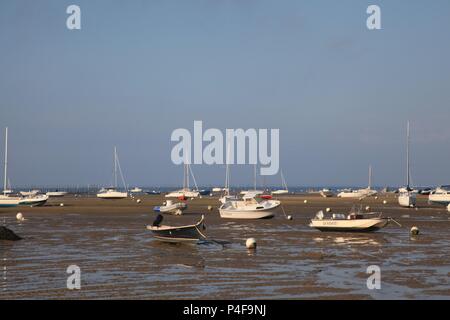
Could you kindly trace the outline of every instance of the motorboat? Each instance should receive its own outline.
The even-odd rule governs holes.
[[[213,194],[214,193],[222,192],[223,190],[223,188],[215,187],[213,187],[212,190]]]
[[[154,190],[146,192],[146,194],[151,195],[160,195],[161,193],[162,192],[157,190]]]
[[[187,210],[187,204],[183,202],[179,202],[175,203],[171,200],[167,200],[162,206],[156,206],[152,209],[156,212],[173,214],[177,215],[181,215],[186,208]]]
[[[198,190],[198,187],[196,181],[189,164],[184,164],[183,184],[183,188],[179,190],[173,191],[165,195],[166,198],[177,198],[181,199],[186,198],[195,198],[199,197],[200,193]],[[191,190],[189,185],[190,183],[190,176],[191,174],[196,188],[195,190]]]
[[[32,196],[34,196],[40,193],[40,190],[34,189],[36,190],[25,191],[21,191],[19,192],[21,196],[27,197]]]
[[[129,191],[132,193],[142,193],[143,191],[141,188],[137,187],[134,188]]]
[[[329,197],[333,197],[334,195],[334,193],[329,189],[325,188],[323,189],[319,192],[321,196],[325,198]]]
[[[163,216],[159,214],[156,218],[152,225],[147,226],[147,230],[150,230],[153,234],[154,238],[160,241],[167,242],[181,242],[196,243],[202,240],[206,240],[207,236],[203,233],[206,228],[204,224],[204,216],[202,215],[201,219],[197,223],[190,225],[180,226],[176,226],[162,225]]]
[[[125,181],[123,175],[122,171],[121,169],[116,147],[114,147],[114,171],[113,173],[114,185],[108,188],[101,190],[98,194],[97,192],[97,197],[103,199],[107,199],[111,200],[116,199],[123,199],[128,197],[128,194]],[[118,172],[119,172],[123,185],[123,187],[125,191],[119,191],[117,188],[117,182]]]
[[[68,194],[66,193],[68,192],[63,191],[59,191],[58,190],[54,191],[50,191],[45,194],[49,197],[63,197]]]
[[[408,120],[407,125],[407,141],[406,146],[407,144],[406,153],[406,187],[399,190],[400,192],[398,198],[398,202],[400,206],[405,207],[415,207],[416,205],[416,193],[418,192],[414,192],[410,187],[410,176],[411,178],[410,169],[410,161],[409,156],[410,152],[409,148],[410,144],[410,124]]]
[[[382,213],[377,213],[375,212],[362,214],[362,213],[353,212],[348,215],[340,213],[334,213],[329,217],[325,217],[323,211],[319,211],[309,224],[310,227],[322,231],[345,232],[369,232],[378,230],[387,226],[391,218],[382,217]]]
[[[443,185],[438,187],[433,191],[429,194],[429,203],[444,205],[449,205],[450,203],[450,185]]]
[[[49,198],[49,196],[44,194],[35,194],[37,195],[32,195],[25,197],[21,198],[19,205],[23,205],[35,207],[36,206],[42,206],[46,203]]]
[[[8,177],[7,173],[8,165],[8,129],[6,126],[5,131],[5,138],[4,169],[4,178],[3,195],[0,195],[0,207],[14,207],[18,205],[19,205],[20,199],[19,197],[15,197],[11,196],[12,191],[8,187]]]
[[[257,199],[258,194],[249,192],[243,196],[241,200],[228,200],[220,206],[219,211],[221,218],[240,219],[257,219],[272,218],[275,214],[275,209],[280,206],[281,202],[278,200],[271,200]]]

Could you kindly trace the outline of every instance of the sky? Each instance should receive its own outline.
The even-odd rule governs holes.
[[[171,132],[179,127],[193,130],[194,120],[202,120],[204,128],[280,128],[280,163],[288,185],[319,186],[367,185],[369,164],[373,166],[373,184],[379,186],[405,184],[405,149],[406,121],[411,121],[411,159],[412,181],[414,185],[434,185],[450,183],[450,75],[450,4],[449,0],[343,1],[258,0],[120,1],[45,0],[41,1],[3,0],[0,4],[0,128],[9,127],[9,174],[12,186],[109,184],[111,180],[113,147],[117,146],[122,169],[127,183],[133,186],[177,186],[182,183],[183,168],[172,163],[170,155],[174,143],[170,141]],[[224,165],[192,165],[197,181],[201,185],[223,185],[225,178]],[[253,168],[249,166],[232,166],[231,185],[253,184]],[[66,9],[71,3],[81,7],[81,30],[68,30]],[[371,3],[381,7],[381,30],[367,30],[367,8]],[[278,175],[263,178],[265,184],[280,184]]]

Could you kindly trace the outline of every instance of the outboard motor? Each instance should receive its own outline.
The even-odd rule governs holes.
[[[154,221],[152,225],[155,227],[159,227],[161,224],[163,220],[163,216],[160,214],[158,214]]]

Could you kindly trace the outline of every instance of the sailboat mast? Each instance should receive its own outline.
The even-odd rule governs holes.
[[[369,165],[369,183],[368,187],[369,191],[371,189],[372,181],[372,167],[373,166]]]
[[[117,149],[118,148],[114,147],[114,187],[117,188]]]
[[[254,164],[254,189],[256,192],[256,188],[257,182],[256,183],[257,177],[257,166],[258,165]]]
[[[4,169],[4,193],[7,189],[7,172],[8,154],[8,127],[6,127],[5,132],[5,152]]]
[[[409,157],[410,149],[409,151],[410,145],[410,123],[408,120],[407,125],[407,155],[406,159],[407,163],[407,184],[406,186],[409,192],[410,184],[410,164]]]

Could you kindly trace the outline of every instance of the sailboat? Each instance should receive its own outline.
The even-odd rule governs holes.
[[[170,198],[195,198],[199,196],[198,187],[196,182],[195,177],[190,167],[190,164],[185,163],[184,166],[183,184],[183,188],[179,190],[173,191],[165,195],[165,197]],[[194,180],[194,184],[196,188],[195,190],[191,190],[189,184],[190,186],[190,174]]]
[[[97,193],[97,197],[103,199],[123,199],[128,197],[127,187],[126,186],[118,157],[117,153],[117,149],[118,148],[114,147],[114,171],[113,175],[114,181],[114,185],[101,192]],[[125,192],[118,191],[117,188],[117,171],[119,171],[125,191]]]
[[[282,168],[280,171],[282,186],[285,189],[281,189],[270,192],[274,195],[288,194],[289,192],[285,179],[283,173]]]
[[[377,191],[371,188],[372,182],[372,167],[370,164],[369,169],[369,184],[367,188],[360,189],[356,190],[345,190],[339,193],[337,196],[343,198],[356,198],[361,199],[366,197],[373,196],[377,194]]]
[[[8,189],[8,178],[7,174],[8,164],[8,129],[6,126],[5,133],[5,148],[4,169],[4,182],[3,195],[0,195],[0,207],[14,207],[20,204],[20,198],[18,197],[13,197],[9,196]]]
[[[222,197],[218,200],[223,204],[229,200],[235,200],[239,199],[235,196],[230,194],[230,177],[231,177],[230,173],[229,162],[227,158],[226,168],[226,172],[225,185],[223,189],[224,193]],[[227,154],[230,154],[229,150]],[[229,149],[229,145],[228,148]]]
[[[406,165],[407,170],[406,174],[407,178],[407,182],[403,192],[401,192],[398,198],[399,205],[403,207],[414,207],[416,204],[416,195],[410,187],[410,161],[409,156],[410,152],[409,148],[410,142],[410,124],[408,120],[407,125],[407,146],[406,150],[407,166]]]
[[[264,191],[262,190],[257,190],[257,164],[254,164],[254,186],[253,190],[243,190],[239,193],[242,195],[246,195],[248,193],[256,194],[259,195],[264,193]]]

